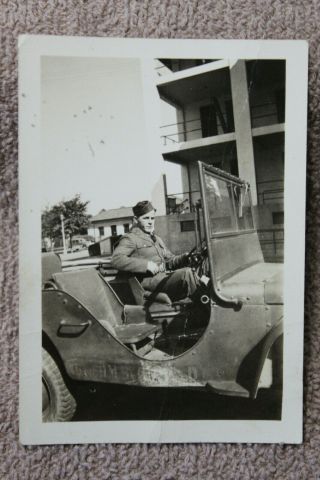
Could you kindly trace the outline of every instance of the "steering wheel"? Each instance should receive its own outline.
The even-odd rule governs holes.
[[[198,275],[201,276],[205,273],[208,273],[205,271],[209,269],[206,268],[206,261],[208,257],[207,252],[207,246],[205,242],[203,242],[199,251],[196,246],[191,249],[188,253],[189,262],[191,267],[194,268]]]

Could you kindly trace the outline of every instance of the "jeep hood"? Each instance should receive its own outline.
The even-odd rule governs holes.
[[[253,304],[283,304],[283,264],[279,263],[267,263],[261,262],[245,268],[226,279],[219,282],[219,287],[224,295],[229,298],[238,299],[246,303]]]

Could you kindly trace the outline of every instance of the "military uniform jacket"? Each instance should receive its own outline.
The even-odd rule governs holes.
[[[167,269],[172,270],[185,266],[187,262],[187,254],[178,255],[174,255],[168,250],[160,237],[156,235],[152,236],[144,232],[138,227],[134,227],[131,231],[122,236],[120,241],[113,254],[111,263],[113,267],[120,271],[131,272],[137,274],[147,274],[147,267],[149,260],[158,264],[165,263]]]

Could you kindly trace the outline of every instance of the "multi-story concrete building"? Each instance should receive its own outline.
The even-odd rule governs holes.
[[[195,206],[200,196],[197,162],[199,160],[225,170],[250,182],[256,222],[263,250],[267,260],[281,261],[283,257],[283,228],[284,210],[283,206],[284,176],[285,86],[285,61],[277,60],[176,60],[161,59],[158,64],[158,75],[157,88],[161,100],[175,107],[177,120],[175,124],[161,126],[162,152],[164,160],[181,165],[182,181],[182,192],[166,192],[166,204],[168,220],[160,217],[157,221],[162,231],[168,233],[166,240],[173,250],[186,248],[194,242],[194,216]]]

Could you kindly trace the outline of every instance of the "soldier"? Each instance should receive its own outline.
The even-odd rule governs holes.
[[[192,298],[200,286],[200,282],[198,277],[188,265],[190,265],[190,255],[186,253],[179,255],[173,255],[166,247],[161,238],[154,233],[155,209],[149,201],[140,201],[133,208],[135,225],[130,232],[123,235],[119,243],[112,256],[112,266],[122,272],[127,272],[135,275],[145,290],[156,292],[163,292],[167,294],[172,301],[179,300],[188,296]],[[172,272],[166,273],[167,270],[172,270]]]

